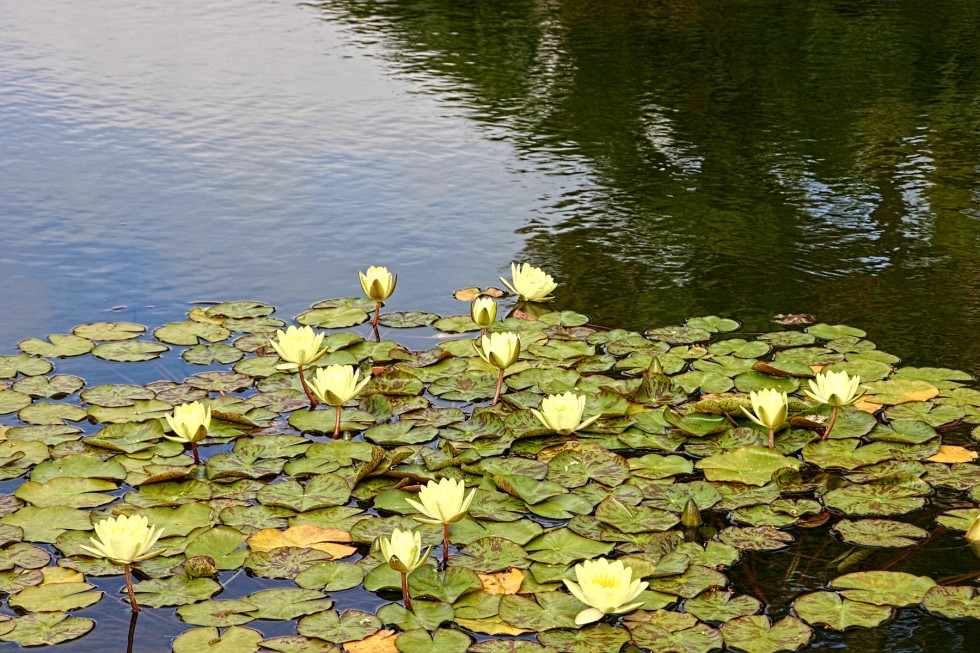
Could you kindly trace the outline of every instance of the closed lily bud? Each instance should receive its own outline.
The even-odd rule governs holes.
[[[421,547],[421,534],[416,531],[402,531],[396,527],[389,538],[379,538],[379,545],[383,556],[390,567],[394,570],[406,574],[411,572],[423,565],[428,557],[431,547],[422,552]]]
[[[165,438],[176,442],[196,443],[206,437],[210,428],[211,418],[211,407],[206,407],[200,402],[195,401],[174,407],[173,414],[164,416],[173,431],[173,436],[164,435]]]
[[[497,312],[497,303],[491,297],[478,297],[471,303],[470,312],[472,321],[483,330],[488,327],[495,321]]]
[[[699,527],[702,523],[701,514],[699,507],[693,499],[689,498],[682,512],[681,523],[685,528],[692,529]]]
[[[386,267],[378,266],[370,266],[366,273],[358,272],[362,289],[367,297],[377,302],[382,302],[388,298],[394,291],[397,281],[397,275],[392,275]]]
[[[531,409],[531,411],[544,426],[561,435],[569,435],[588,426],[598,419],[599,414],[582,420],[587,397],[569,391],[559,395],[548,395],[541,403],[541,410]]]
[[[406,499],[407,503],[425,516],[415,518],[423,522],[437,524],[452,524],[462,519],[466,514],[469,506],[476,492],[475,487],[467,494],[464,482],[454,479],[444,478],[438,482],[430,480],[419,492],[419,501],[411,499]]]
[[[316,332],[309,326],[300,327],[290,326],[284,331],[279,329],[276,334],[276,338],[269,341],[283,362],[276,367],[281,371],[295,370],[300,366],[314,362],[322,356],[327,349],[320,349],[325,334]]]
[[[753,391],[749,394],[753,409],[752,413],[742,407],[743,412],[754,422],[771,430],[775,429],[786,421],[788,410],[787,393],[778,391],[772,388],[768,388],[757,392]]]
[[[360,371],[355,369],[353,365],[330,365],[323,368],[317,368],[314,374],[314,378],[310,383],[310,388],[314,395],[324,404],[335,406],[340,406],[359,395],[370,381],[370,375],[359,381]]]
[[[520,340],[518,334],[511,332],[488,333],[482,340],[482,344],[477,346],[477,351],[483,360],[502,370],[517,362],[520,354]]]

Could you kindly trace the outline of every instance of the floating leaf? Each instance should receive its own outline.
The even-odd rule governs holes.
[[[726,645],[740,649],[750,653],[775,653],[779,651],[794,651],[810,641],[812,630],[798,619],[788,616],[772,625],[768,616],[755,615],[736,618],[721,626],[721,632]]]
[[[89,324],[76,326],[73,330],[74,335],[91,340],[112,341],[128,340],[137,337],[146,331],[146,327],[138,324],[123,322],[99,322]]]
[[[755,614],[761,610],[762,605],[756,598],[746,595],[736,595],[732,592],[716,591],[710,591],[685,601],[684,608],[685,612],[692,614],[704,621],[726,622],[737,617]]]
[[[172,576],[167,578],[146,580],[135,584],[134,589],[137,601],[141,605],[152,607],[177,606],[200,602],[207,599],[222,590],[222,586],[213,580],[206,578],[190,579],[184,576]]]
[[[263,638],[262,634],[254,630],[233,625],[219,635],[217,628],[213,627],[196,628],[181,634],[175,638],[172,645],[173,653],[256,653],[259,649],[259,643]]]
[[[328,610],[300,619],[297,625],[297,631],[302,635],[313,637],[339,644],[362,640],[378,632],[382,627],[382,622],[372,614],[356,610],[349,610],[340,615],[335,610]]]
[[[763,447],[755,446],[747,446],[728,453],[710,456],[697,462],[696,467],[704,470],[705,476],[709,481],[731,481],[753,485],[762,486],[769,482],[776,471],[784,468],[799,469],[802,463],[797,459],[785,456]]]
[[[13,620],[13,628],[0,636],[0,640],[5,641],[15,642],[23,646],[33,646],[52,645],[79,638],[89,632],[95,625],[94,621],[86,618],[70,617],[67,613],[58,611],[51,612],[47,611],[34,613],[19,617]]]
[[[862,546],[875,547],[893,547],[897,548],[915,545],[918,540],[929,536],[928,531],[914,525],[901,522],[881,519],[864,519],[856,521],[843,520],[837,523],[833,529],[845,542]]]
[[[500,617],[509,624],[521,628],[539,632],[559,628],[576,628],[575,617],[585,606],[572,596],[557,592],[534,595],[538,602],[519,595],[503,595],[500,601]]]
[[[152,360],[159,357],[163,352],[170,351],[168,346],[155,342],[135,340],[102,343],[94,347],[91,352],[93,356],[105,360],[117,362],[132,362]]]
[[[253,551],[270,551],[282,547],[296,547],[314,549],[325,552],[336,558],[342,558],[353,554],[357,551],[352,547],[336,543],[352,541],[350,533],[336,529],[324,528],[310,524],[303,524],[298,526],[288,528],[283,531],[276,529],[263,529],[257,532],[248,539],[249,548]]]
[[[831,583],[831,588],[844,590],[839,593],[849,599],[877,605],[886,605],[901,607],[921,602],[927,591],[936,585],[935,581],[929,577],[919,576],[902,572],[882,571],[853,572],[836,578]]]
[[[965,618],[980,619],[980,597],[975,588],[968,586],[940,586],[936,585],[927,591],[922,601],[922,606],[929,611],[947,618]]]
[[[798,597],[793,603],[794,610],[801,618],[813,625],[820,625],[842,631],[854,627],[874,628],[893,615],[893,609],[886,605],[875,605],[843,598],[835,592],[814,592]]]
[[[445,623],[452,622],[454,615],[454,611],[451,605],[443,602],[433,601],[416,600],[412,602],[413,608],[410,612],[398,603],[390,603],[378,609],[378,616],[384,623],[395,625],[405,631],[418,629],[435,630]]]
[[[34,356],[54,358],[63,358],[83,355],[92,350],[95,345],[91,340],[75,335],[56,334],[48,336],[49,342],[36,339],[28,339],[20,342],[18,346],[23,352]]]

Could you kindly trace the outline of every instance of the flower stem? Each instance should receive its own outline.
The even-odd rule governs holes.
[[[822,436],[821,441],[826,440],[834,426],[839,410],[839,406],[832,406],[832,411],[830,419],[824,432]]]
[[[200,464],[200,462],[197,444],[196,442],[192,442],[191,445],[193,455],[193,459],[195,464]]]
[[[494,396],[492,401],[491,406],[494,406],[498,403],[501,392],[502,384],[504,375],[504,371],[502,368],[499,372],[499,374]]]
[[[769,431],[769,449],[772,450],[774,449],[774,429],[770,428]]]
[[[298,365],[298,372],[302,387],[310,402],[310,410],[313,410],[317,404],[317,402],[310,389],[307,383],[302,365]]]
[[[443,571],[448,570],[449,552],[449,535],[450,523],[444,523],[443,526],[444,543],[443,556]]]
[[[408,574],[404,572],[401,574],[402,578],[402,592],[406,610],[410,611],[414,610],[413,609],[411,601],[409,594],[407,578]]]
[[[124,573],[126,586],[128,593],[131,606],[133,612],[139,612],[140,610],[135,598],[131,575],[130,564],[124,564]]]
[[[334,440],[335,439],[339,438],[341,426],[342,406],[338,405],[334,408],[336,409],[335,428],[333,436]]]
[[[371,322],[371,325],[376,332],[378,327],[378,322],[380,314],[380,310],[382,306],[382,302],[378,301],[380,302],[376,302],[375,314]]]

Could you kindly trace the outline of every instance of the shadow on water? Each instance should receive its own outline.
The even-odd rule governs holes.
[[[597,322],[640,329],[710,312],[734,317],[759,330],[775,312],[811,312],[823,320],[863,326],[889,351],[900,352],[912,364],[939,364],[980,370],[980,350],[971,335],[980,313],[980,233],[976,99],[980,93],[980,67],[974,37],[980,27],[980,9],[972,2],[814,2],[805,4],[699,1],[450,2],[430,0],[419,2],[333,2],[317,4],[327,21],[343,21],[366,42],[385,44],[385,62],[419,89],[465,111],[489,136],[512,144],[523,166],[561,177],[561,192],[543,199],[547,207],[528,219],[526,257],[551,269],[562,282],[558,297],[564,306],[592,314]]]

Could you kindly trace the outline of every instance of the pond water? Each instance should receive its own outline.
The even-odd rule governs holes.
[[[980,374],[980,82],[980,4],[970,0],[815,0],[801,4],[758,0],[420,0],[296,2],[96,0],[52,3],[0,0],[0,263],[5,318],[0,324],[0,354],[16,353],[16,343],[90,322],[122,320],[156,326],[182,318],[193,302],[247,299],[272,303],[287,320],[321,299],[357,295],[356,271],[376,263],[399,273],[398,290],[385,309],[458,314],[466,308],[451,297],[458,287],[496,285],[513,260],[534,262],[558,279],[557,307],[589,314],[596,324],[641,330],[711,313],[740,320],[749,333],[769,330],[775,313],[813,313],[821,322],[852,325],[909,365],[945,366]],[[928,651],[930,637],[968,637],[971,625],[902,618],[867,641],[839,634],[820,645],[861,650]],[[190,375],[178,360],[136,368],[128,380],[93,368],[101,383]],[[149,610],[139,627],[172,637],[186,628],[168,610],[161,626]],[[68,360],[57,369],[89,377],[85,364]],[[94,634],[63,649],[90,651]]]

